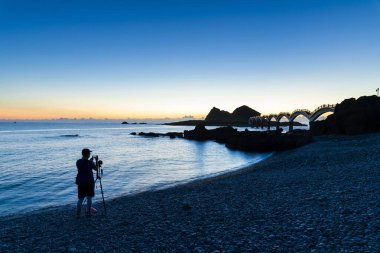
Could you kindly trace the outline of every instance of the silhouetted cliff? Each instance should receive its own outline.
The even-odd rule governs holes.
[[[204,120],[209,122],[214,121],[231,121],[232,119],[232,117],[230,113],[226,111],[220,110],[219,108],[213,107]]]
[[[313,122],[310,123],[310,129],[313,135],[334,134],[361,134],[380,131],[380,97],[374,96],[364,96],[357,99],[357,100],[353,98],[344,100],[343,102],[337,105],[333,114],[328,116],[326,120]]]
[[[232,115],[233,119],[239,121],[243,122],[247,122],[249,118],[255,116],[259,116],[260,114],[260,113],[249,107],[245,105],[242,106],[237,108],[233,111]]]
[[[249,118],[253,116],[258,116],[261,114],[256,111],[245,105],[237,108],[231,113],[227,111],[221,110],[219,108],[213,107],[208,114],[204,120],[192,120],[177,122],[167,123],[164,125],[191,125],[195,126],[199,124],[202,124],[210,126],[223,126],[227,125],[242,126],[249,126],[248,123]]]
[[[231,113],[219,109],[215,107],[213,107],[206,117],[205,120],[205,124],[210,123],[229,124],[246,124],[248,123],[248,119],[253,116],[258,116],[261,114],[260,113],[256,111],[245,105],[242,106],[237,108]]]

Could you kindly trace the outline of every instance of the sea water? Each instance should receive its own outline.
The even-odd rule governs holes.
[[[76,162],[81,156],[81,150],[86,147],[90,148],[104,163],[103,168],[104,172],[102,182],[106,199],[151,190],[163,188],[235,170],[250,164],[256,163],[270,156],[267,152],[263,154],[230,150],[223,145],[212,141],[200,142],[178,138],[172,139],[165,137],[151,138],[131,135],[132,132],[155,132],[159,133],[174,132],[182,132],[194,127],[156,125],[150,124],[122,125],[118,122],[99,121],[89,122],[69,122],[53,121],[39,122],[35,121],[25,122],[13,122],[5,121],[0,123],[0,216],[24,212],[50,206],[62,205],[76,202],[77,194],[75,179],[77,173]],[[97,188],[94,201],[99,201],[101,196]]]

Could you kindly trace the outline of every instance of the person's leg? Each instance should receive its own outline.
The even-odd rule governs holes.
[[[92,199],[93,196],[94,198],[94,192],[95,184],[93,183],[89,183],[87,186],[86,194],[87,204],[87,213],[85,213],[89,216],[91,216]]]
[[[90,215],[91,213],[92,199],[92,197],[90,196],[86,196],[87,202],[87,210],[86,208],[87,212],[86,214]]]
[[[79,217],[81,212],[81,208],[84,198],[82,197],[83,198],[78,198],[77,207],[76,211],[76,215]]]
[[[80,216],[82,204],[85,196],[85,189],[83,185],[78,185],[78,199],[76,213],[78,218]]]
[[[89,183],[88,185],[86,197],[87,199],[87,207],[88,213],[86,214],[91,215],[92,198],[95,196],[95,183]]]

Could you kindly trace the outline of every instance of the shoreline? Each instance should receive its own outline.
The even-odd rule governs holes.
[[[189,184],[196,183],[197,181],[201,181],[215,178],[237,172],[241,170],[245,170],[250,168],[255,165],[264,161],[271,158],[276,152],[272,152],[270,153],[260,153],[260,155],[267,155],[259,161],[251,162],[245,165],[237,166],[230,168],[224,171],[216,172],[198,177],[191,178],[167,184],[161,184],[156,186],[152,186],[146,189],[133,191],[131,193],[118,195],[119,196],[108,197],[105,195],[106,200],[112,200],[120,198],[128,197],[132,197],[136,195],[145,193],[146,192],[154,192],[182,186]],[[9,218],[26,216],[32,214],[38,214],[39,212],[50,211],[56,210],[62,208],[71,208],[75,206],[76,204],[75,194],[73,201],[69,203],[65,203],[60,205],[54,205],[50,206],[42,207],[28,211],[23,211],[15,213],[8,214],[3,216],[0,215],[0,220]],[[93,198],[93,204],[101,206],[100,192],[97,188],[95,191],[95,198]]]
[[[100,215],[89,219],[83,218],[76,220],[74,215],[75,211],[73,205],[62,206],[52,210],[45,209],[34,213],[9,217],[0,217],[0,252],[24,251],[30,251],[85,252],[94,250],[100,252],[216,252],[257,251],[262,252],[277,251],[374,251],[379,248],[380,209],[378,204],[380,172],[380,134],[369,134],[358,136],[333,136],[317,137],[315,142],[297,149],[280,152],[254,165],[214,177],[203,179],[161,190],[138,193],[132,196],[118,197],[107,202],[107,217]],[[82,231],[87,226],[91,231]],[[103,240],[95,240],[100,235]]]
[[[266,160],[271,158],[276,152],[267,153],[267,157],[263,158],[259,161],[249,163],[245,165],[233,167],[224,171],[216,172],[208,175],[204,175],[198,178],[192,178],[181,181],[175,182],[168,184],[164,184],[156,186],[153,186],[145,190],[138,190],[134,192],[118,196],[110,197],[105,196],[106,201],[112,201],[116,199],[133,197],[140,194],[148,193],[152,193],[165,190],[197,183],[199,182],[211,180],[216,180],[220,177],[224,177],[250,169],[254,166]],[[42,213],[48,211],[54,211],[58,210],[62,208],[74,208],[76,205],[76,200],[75,197],[72,203],[67,203],[60,205],[55,205],[43,207],[36,209],[28,211],[23,211],[2,216],[0,216],[0,222],[3,220],[7,220],[20,217]],[[93,205],[101,207],[102,203],[100,199],[101,193],[95,190],[95,198],[93,198]],[[97,210],[101,212],[103,210]]]

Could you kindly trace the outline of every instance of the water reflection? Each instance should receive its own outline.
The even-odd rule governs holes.
[[[0,197],[0,214],[4,215],[46,206],[73,203],[76,198],[76,187],[74,180],[76,173],[75,161],[81,157],[80,153],[83,147],[90,147],[104,162],[104,177],[102,181],[107,198],[158,188],[228,171],[258,160],[265,158],[265,155],[228,150],[224,145],[213,142],[198,142],[181,139],[157,138],[146,138],[130,135],[131,132],[148,131],[165,133],[182,131],[194,127],[148,126],[135,126],[119,128],[100,124],[95,127],[87,125],[74,124],[62,129],[53,124],[44,125],[40,123],[38,131],[31,131],[35,125],[29,126],[18,124],[22,131],[8,129],[0,133],[0,163],[2,174],[0,181],[0,188],[2,193]],[[81,137],[59,138],[54,137],[67,135]]]

